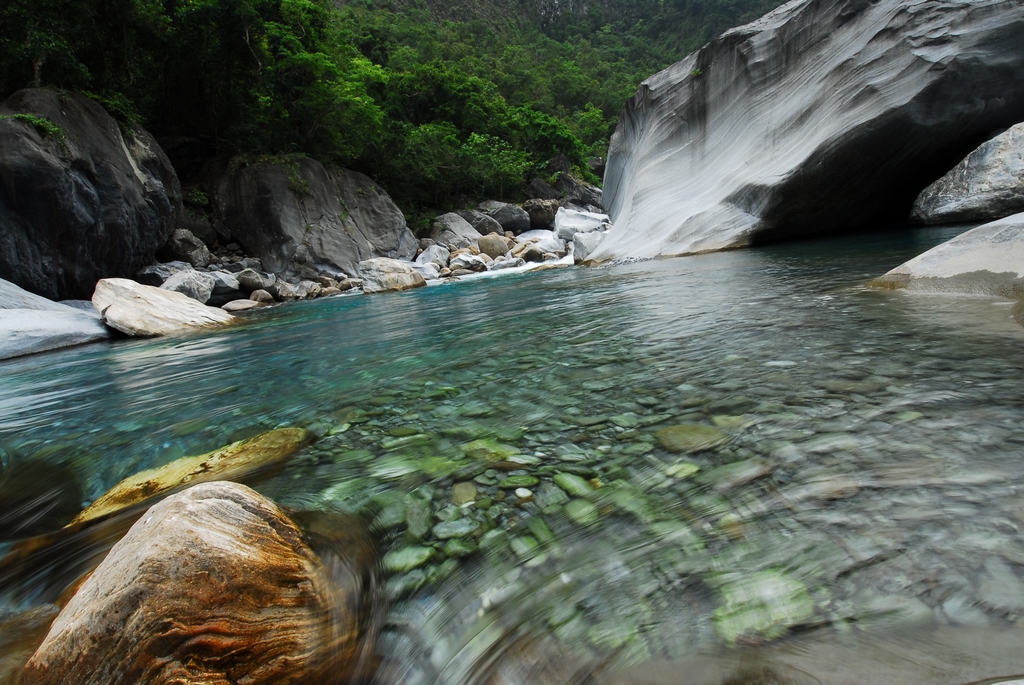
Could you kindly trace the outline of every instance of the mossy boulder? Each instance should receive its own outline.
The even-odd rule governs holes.
[[[730,436],[720,429],[699,424],[680,424],[663,428],[655,432],[655,437],[663,448],[671,452],[682,453],[696,453],[716,448],[730,441]]]

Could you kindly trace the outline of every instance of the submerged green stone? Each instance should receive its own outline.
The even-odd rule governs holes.
[[[499,487],[506,489],[511,488],[518,488],[522,487],[526,488],[531,487],[539,483],[539,481],[537,477],[526,475],[520,475],[518,476],[511,476],[506,478],[499,482]]]
[[[590,525],[596,523],[599,517],[597,507],[589,501],[580,499],[573,499],[565,505],[565,511],[574,521],[582,525]]]
[[[553,479],[555,484],[570,495],[574,497],[585,497],[591,494],[593,489],[589,482],[580,476],[568,473],[557,473]]]
[[[403,548],[390,551],[384,556],[383,561],[384,568],[388,571],[401,573],[409,571],[420,566],[426,562],[434,553],[432,549],[420,546],[410,546]]]
[[[697,424],[680,424],[660,429],[654,435],[664,449],[672,452],[683,453],[696,453],[712,449],[722,445],[729,441],[730,436],[718,428]]]
[[[463,451],[467,456],[487,462],[498,462],[503,461],[513,455],[518,454],[520,450],[512,446],[504,444],[490,438],[482,438],[468,443],[463,446]]]
[[[720,594],[724,603],[714,611],[714,624],[719,635],[729,643],[734,643],[740,636],[770,638],[780,637],[792,626],[805,621],[814,614],[814,603],[805,586],[800,582],[779,571],[773,570],[763,570],[728,582],[721,586]]]

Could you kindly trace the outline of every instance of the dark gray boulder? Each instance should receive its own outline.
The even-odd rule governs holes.
[[[476,210],[455,210],[455,214],[459,215],[479,233],[482,235],[486,235],[492,232],[503,232],[504,230],[501,225],[496,220],[484,213]]]
[[[1024,120],[1024,5],[1018,0],[984,0],[978,3],[888,0],[793,0],[755,22],[730,30],[681,61],[643,82],[624,110],[611,143],[602,199],[616,225],[590,259],[684,254],[742,246],[758,242],[904,221],[921,190],[994,132]]]
[[[275,163],[264,162],[247,165],[237,157],[218,173],[214,198],[216,213],[234,240],[260,259],[265,270],[313,279],[320,273],[357,275],[359,261],[380,256],[409,259],[415,256],[418,242],[406,225],[405,217],[383,189],[363,174],[339,168],[326,168],[317,161],[302,156],[290,156]]]
[[[432,225],[431,238],[438,245],[452,251],[476,244],[482,236],[477,230],[459,215],[453,212],[444,214],[436,218]]]
[[[194,267],[204,267],[210,264],[212,256],[205,243],[187,229],[178,228],[173,230],[170,238],[165,246],[161,250],[160,256],[189,263]]]
[[[534,177],[528,185],[525,192],[529,198],[537,200],[558,200],[562,198],[562,193],[542,179],[538,177]]]
[[[54,299],[89,298],[98,279],[109,276],[130,276],[152,260],[156,250],[166,242],[180,209],[180,185],[173,169],[157,142],[141,127],[133,127],[131,135],[124,135],[116,122],[101,106],[79,94],[42,89],[28,89],[13,93],[0,108],[0,164],[0,273],[23,288]],[[24,120],[9,117],[22,113],[45,118],[60,128],[58,133],[48,135]]]
[[[979,146],[955,167],[925,189],[915,201],[911,216],[913,220],[927,224],[948,223],[998,219],[1024,210],[1024,123],[1020,123]]]
[[[530,230],[530,215],[520,207],[515,205],[496,201],[488,200],[478,206],[478,210],[489,216],[499,223],[504,231],[510,231],[517,235],[526,231]]]
[[[158,287],[168,280],[171,276],[179,272],[193,270],[192,264],[182,261],[173,261],[169,262],[153,264],[145,267],[137,272],[134,279],[138,282],[147,285]]]
[[[586,206],[591,206],[599,209],[603,209],[602,200],[602,193],[601,189],[580,180],[569,174],[562,174],[557,178],[555,186],[563,195],[566,200],[576,202]]]

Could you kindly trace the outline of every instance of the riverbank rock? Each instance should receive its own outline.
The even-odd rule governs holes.
[[[455,210],[455,212],[474,228],[480,235],[486,235],[492,232],[503,232],[504,230],[499,223],[489,216],[477,210]]]
[[[164,335],[189,329],[229,323],[236,320],[230,314],[220,309],[205,306],[183,294],[137,283],[127,279],[102,279],[97,284],[92,299],[93,304],[100,313],[105,324],[127,335],[135,337],[148,337]]]
[[[359,601],[346,595],[351,589],[334,585],[327,567],[310,548],[300,530],[276,505],[248,488],[233,483],[215,482],[192,487],[153,506],[114,547],[59,614],[42,644],[28,662],[18,682],[24,684],[75,683],[82,685],[243,682],[257,684],[333,682],[351,671],[358,652],[360,637],[357,616],[351,609]]]
[[[174,274],[161,285],[160,289],[181,293],[198,302],[204,304],[209,300],[217,284],[216,278],[209,273],[192,270],[184,270]]]
[[[977,227],[933,248],[870,282],[870,286],[928,292],[948,292],[992,295],[1014,299],[1024,298],[1024,212]]]
[[[608,215],[578,210],[563,207],[558,209],[554,222],[554,231],[557,237],[566,240],[571,240],[575,234],[603,230],[611,227]]]
[[[179,228],[173,231],[169,240],[162,250],[167,253],[171,259],[184,261],[195,267],[204,267],[211,263],[212,256],[205,243],[188,230]]]
[[[587,260],[605,238],[608,233],[604,231],[594,231],[586,233],[575,233],[572,239],[574,247],[574,258],[577,263]]]
[[[214,200],[217,215],[231,235],[247,252],[261,259],[263,269],[276,273],[314,279],[321,273],[357,275],[359,261],[377,257],[412,259],[419,243],[406,225],[405,217],[387,194],[367,176],[350,170],[324,166],[315,160],[300,156],[284,156],[273,162],[247,164],[243,158],[232,159],[219,171],[211,172],[217,179]]]
[[[454,251],[471,245],[475,245],[482,236],[472,225],[458,214],[451,212],[440,216],[432,223],[431,236],[437,246],[441,246],[450,251]]]
[[[425,286],[426,282],[423,276],[414,269],[409,263],[387,258],[378,258],[364,261],[358,265],[363,278],[362,285],[364,294],[369,294],[390,291],[400,291]]]
[[[1024,210],[1024,123],[1020,123],[979,146],[955,167],[925,189],[915,201],[911,215],[912,220],[927,224],[947,223],[999,219]]]
[[[554,222],[559,208],[559,204],[557,199],[531,199],[523,202],[523,209],[529,214],[531,229],[549,229]]]
[[[30,293],[7,281],[0,279],[0,359],[4,359],[106,339],[110,337],[110,332],[93,313],[67,306]]]
[[[166,242],[180,209],[180,185],[171,164],[155,140],[141,127],[131,126],[131,135],[124,135],[115,120],[97,103],[77,93],[39,88],[17,91],[0,105],[0,174],[5,183],[0,199],[0,274],[23,288],[53,299],[88,299],[98,279],[113,276],[130,276],[152,261],[156,250]],[[20,115],[43,117],[55,126],[49,134],[26,120],[12,118]]]
[[[784,5],[750,24],[729,30],[684,59],[643,82],[625,108],[611,141],[603,198],[615,227],[590,258],[597,260],[695,253],[743,246],[758,242],[904,221],[918,193],[994,132],[1024,120],[1024,42],[1009,38],[1024,33],[1024,5],[1006,0],[994,0],[980,13],[976,5],[923,0],[910,6],[900,0],[799,0]]]
[[[491,233],[480,238],[478,244],[480,251],[493,259],[505,254],[509,249],[509,242],[504,236],[497,233]]]
[[[159,287],[173,275],[179,272],[191,270],[193,268],[189,263],[181,261],[172,261],[170,262],[153,264],[145,267],[137,272],[134,280],[145,285]]]
[[[420,264],[433,263],[438,269],[443,268],[447,265],[450,258],[450,251],[444,247],[437,245],[431,245],[423,250],[421,254],[416,257],[416,263]]]
[[[517,235],[529,230],[531,226],[529,214],[523,209],[515,205],[496,201],[488,200],[478,205],[478,210],[489,216],[501,225],[503,231],[510,231]]]
[[[142,471],[123,480],[101,496],[71,521],[71,526],[105,517],[182,486],[216,480],[235,480],[258,469],[269,468],[281,463],[311,442],[314,436],[302,428],[284,428],[268,432],[249,439],[236,442],[214,451],[201,455],[181,458],[163,466]]]

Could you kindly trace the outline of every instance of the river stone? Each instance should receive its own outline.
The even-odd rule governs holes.
[[[221,309],[230,312],[246,311],[254,308],[258,308],[264,305],[264,303],[256,300],[248,299],[240,299],[236,300],[233,300],[221,305]],[[265,291],[257,291],[261,293]]]
[[[387,258],[377,258],[359,262],[359,268],[363,281],[363,294],[368,294],[391,291],[400,291],[425,286],[426,282],[423,276],[414,269],[409,263]]]
[[[529,214],[522,208],[515,205],[489,200],[479,204],[478,209],[499,223],[504,231],[509,231],[517,235],[530,230],[531,222]]]
[[[769,464],[759,459],[751,459],[723,465],[704,473],[697,477],[697,482],[711,485],[717,492],[725,492],[771,474],[772,470]]]
[[[568,473],[557,473],[553,478],[554,483],[560,488],[573,497],[587,497],[593,492],[593,488],[589,482],[579,476]]]
[[[270,304],[275,302],[274,296],[265,290],[259,289],[251,292],[249,299],[252,301],[264,304]]]
[[[493,232],[503,233],[504,230],[499,222],[482,212],[474,210],[456,210],[455,212],[467,222],[478,232],[482,235],[486,235]]]
[[[451,500],[453,504],[457,506],[475,501],[477,494],[476,486],[471,482],[462,482],[456,484],[453,488]]]
[[[20,677],[20,684],[75,683],[81,685],[248,682],[252,685],[327,681],[350,671],[359,646],[359,626],[351,607],[362,600],[345,595],[354,589],[335,586],[326,565],[309,547],[302,532],[276,505],[248,488],[234,483],[216,482],[194,486],[153,506],[114,547],[62,610]]]
[[[523,203],[523,209],[530,215],[530,225],[531,229],[549,229],[554,221],[559,210],[559,203],[557,197],[561,194],[554,190],[556,198],[552,199],[532,199],[528,200]]]
[[[985,561],[985,570],[976,593],[977,600],[984,605],[1001,613],[1019,617],[1024,613],[1024,582],[1016,575],[1008,564],[1000,559],[994,557]]]
[[[558,211],[554,221],[554,231],[557,237],[566,240],[572,240],[577,233],[587,233],[604,229],[611,224],[607,215],[561,207]]]
[[[95,310],[87,312],[32,294],[7,281],[0,279],[0,359],[8,358],[110,338],[109,330],[103,326],[95,315]]]
[[[912,220],[927,224],[947,223],[999,219],[1024,210],[1024,123],[1019,123],[975,149],[956,166],[921,192],[914,204],[911,215]]]
[[[432,226],[431,237],[435,243],[451,251],[457,250],[471,245],[475,245],[482,236],[472,225],[456,213],[447,213],[437,217]]]
[[[170,162],[153,137],[139,126],[129,123],[120,125],[96,101],[70,91],[45,88],[17,90],[0,105],[0,178],[5,179],[0,199],[0,275],[30,291],[54,299],[81,299],[90,297],[97,280],[106,277],[131,277],[142,267],[153,262],[155,251],[166,242],[181,210],[181,187]],[[45,118],[60,128],[64,138],[43,135],[35,126],[10,115],[27,114]]]
[[[211,263],[212,255],[204,242],[196,237],[191,231],[181,228],[173,230],[167,243],[163,249],[169,256],[188,263],[194,267],[205,267]]]
[[[1024,298],[1024,212],[1006,218],[979,226],[927,251],[870,282],[870,286],[896,289],[905,288],[912,291],[987,294],[1015,299]]]
[[[437,539],[443,540],[455,538],[465,537],[472,534],[478,529],[480,524],[468,518],[463,518],[450,521],[444,521],[434,526],[432,532]]]
[[[728,434],[716,428],[698,424],[681,424],[663,428],[655,432],[655,437],[663,448],[671,452],[684,453],[696,453],[716,448],[728,442],[730,438]]]
[[[471,272],[482,272],[487,270],[487,265],[480,255],[476,255],[464,253],[459,254],[452,258],[449,265],[452,270],[462,269]]]
[[[588,233],[578,233],[574,234],[572,239],[574,248],[573,256],[577,263],[587,260],[594,251],[601,243],[605,238],[608,232],[602,231],[593,231]]]
[[[454,538],[449,540],[444,546],[442,550],[447,557],[454,558],[467,556],[477,551],[478,547],[476,541],[458,538]]]
[[[415,259],[416,263],[421,264],[432,263],[439,269],[447,266],[450,258],[450,251],[446,248],[439,245],[430,245]]]
[[[183,294],[140,284],[127,279],[102,279],[97,283],[92,302],[101,315],[105,324],[127,335],[138,337],[158,336],[195,328],[228,323],[236,319],[224,310],[203,305]]]
[[[268,290],[278,280],[274,274],[264,273],[252,268],[247,268],[237,273],[236,278],[241,287],[249,291],[264,290]]]
[[[427,281],[435,280],[440,278],[440,270],[438,266],[431,262],[426,262],[424,263],[412,263],[411,265],[413,269],[423,277]]]
[[[775,638],[783,635],[791,627],[807,620],[814,614],[814,603],[803,584],[779,571],[766,570],[755,573],[739,575],[725,583],[719,589],[723,603],[714,612],[715,629],[724,640],[734,644],[739,637]]]
[[[594,260],[686,254],[744,246],[759,242],[903,222],[916,195],[994,131],[1020,123],[1024,109],[1024,50],[1019,42],[1007,38],[1024,30],[1024,4],[998,1],[979,13],[974,3],[951,4],[943,0],[921,0],[910,6],[904,0],[838,1],[795,0],[755,21],[725,32],[682,60],[644,81],[625,107],[611,140],[603,196],[615,227],[590,257]]]
[[[508,243],[503,235],[496,233],[490,233],[480,238],[478,244],[480,251],[494,259],[505,254],[509,250]]]
[[[209,273],[191,270],[179,272],[173,275],[161,285],[160,289],[181,293],[198,302],[205,304],[210,298],[218,281]]]
[[[499,462],[504,460],[513,455],[517,454],[521,451],[515,447],[503,444],[491,438],[482,438],[468,443],[463,446],[463,452],[469,457],[486,462]]]
[[[257,469],[278,465],[312,441],[313,435],[302,428],[282,428],[241,441],[202,455],[182,458],[162,466],[142,471],[124,479],[98,498],[68,525],[74,525],[102,518],[138,504],[183,485],[200,483],[208,481],[237,479]]]
[[[582,525],[591,525],[597,522],[599,517],[599,513],[597,507],[589,501],[581,499],[574,499],[565,504],[565,512],[572,520]]]
[[[192,265],[186,262],[180,261],[170,261],[172,262],[160,263],[147,266],[137,272],[135,276],[135,280],[140,283],[157,287],[161,285],[169,278],[176,273],[193,269]]]

